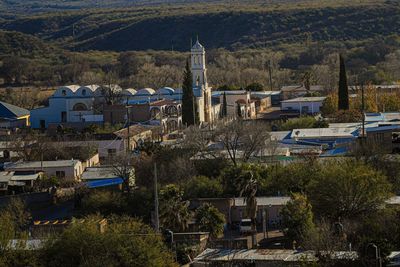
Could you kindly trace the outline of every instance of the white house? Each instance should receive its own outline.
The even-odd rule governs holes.
[[[281,110],[284,111],[292,110],[297,111],[301,114],[312,114],[319,113],[322,105],[326,97],[300,97],[292,99],[286,100],[281,101]]]

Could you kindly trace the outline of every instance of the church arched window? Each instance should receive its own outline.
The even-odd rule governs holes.
[[[86,105],[82,103],[78,103],[73,106],[73,111],[84,111],[88,110]]]

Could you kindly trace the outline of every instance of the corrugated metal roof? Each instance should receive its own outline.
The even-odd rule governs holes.
[[[5,164],[5,169],[10,169],[14,170],[23,169],[40,168],[42,165],[44,169],[45,168],[67,167],[71,167],[74,166],[80,162],[79,160],[61,160],[57,161],[42,161],[44,162],[38,161],[20,162]]]
[[[26,116],[30,114],[30,111],[26,109],[10,104],[0,101],[0,117],[9,118],[16,118]]]
[[[82,180],[94,180],[109,179],[120,178],[119,176],[115,175],[115,172],[113,168],[111,167],[92,167],[90,168],[86,168],[85,172],[82,175]]]
[[[257,205],[260,206],[269,206],[269,205],[273,206],[277,206],[286,205],[287,202],[290,201],[290,197],[257,197]],[[243,198],[235,198],[234,200],[235,204],[233,205],[238,206],[246,206],[245,199]]]
[[[290,99],[286,100],[280,102],[283,103],[301,102],[321,102],[325,100],[327,98],[325,97],[299,97],[297,98]]]
[[[23,174],[18,175],[14,175],[11,177],[11,181],[26,181],[37,180],[39,178],[40,174],[38,173],[34,174],[30,174],[22,175]]]
[[[277,249],[273,250],[269,249],[247,249],[239,250],[217,249],[207,249],[204,251],[193,260],[196,262],[203,262],[234,261],[274,261],[291,262],[318,261],[314,251],[301,251],[293,250]],[[354,251],[335,251],[333,252],[329,252],[330,257],[333,259],[341,259],[354,260],[358,258],[358,253]],[[322,255],[327,253],[321,252]]]

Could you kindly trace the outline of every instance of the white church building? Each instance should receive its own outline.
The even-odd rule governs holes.
[[[47,128],[52,124],[75,124],[100,123],[104,122],[100,103],[104,103],[104,88],[97,85],[80,86],[76,85],[59,87],[49,99],[49,106],[31,110],[31,128]],[[193,77],[193,90],[198,112],[198,117],[201,123],[211,123],[219,117],[220,111],[220,105],[219,101],[212,101],[212,93],[207,81],[207,73],[205,53],[205,48],[197,40],[191,49],[191,69]],[[168,87],[164,87],[157,90],[150,88],[145,88],[137,90],[131,88],[123,90],[118,86],[114,86],[113,90],[119,93],[124,105],[127,98],[129,104],[158,101],[164,99],[178,101],[182,101],[182,89],[176,89]]]

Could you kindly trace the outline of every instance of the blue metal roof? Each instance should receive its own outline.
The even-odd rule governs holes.
[[[16,118],[29,115],[30,114],[29,110],[24,109],[11,104],[0,101],[0,117],[5,118]]]
[[[118,185],[123,183],[123,179],[121,178],[115,178],[111,179],[105,179],[93,181],[86,182],[85,185],[89,188],[96,188],[109,186]]]

